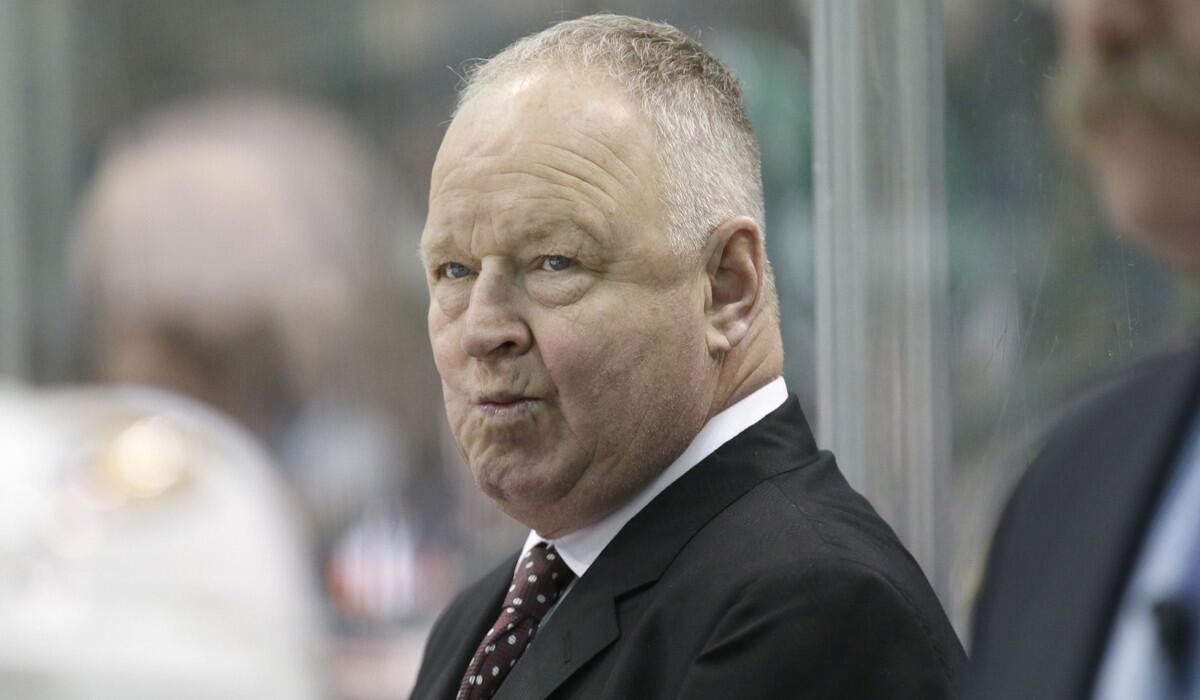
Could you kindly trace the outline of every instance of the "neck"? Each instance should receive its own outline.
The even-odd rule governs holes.
[[[760,315],[741,343],[722,358],[714,398],[708,416],[710,418],[733,405],[782,374],[783,354],[781,334],[777,323],[764,321]]]

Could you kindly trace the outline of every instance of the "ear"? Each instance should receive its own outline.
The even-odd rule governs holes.
[[[706,340],[710,354],[716,356],[729,352],[745,338],[762,303],[766,261],[762,233],[757,223],[749,217],[739,216],[721,223],[710,234],[704,251],[706,279]]]

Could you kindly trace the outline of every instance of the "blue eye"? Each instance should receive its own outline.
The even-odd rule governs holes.
[[[467,266],[457,262],[450,262],[442,265],[440,269],[441,275],[449,279],[461,279],[470,275],[471,271]]]
[[[544,257],[541,267],[543,270],[555,272],[562,271],[570,268],[575,264],[573,260],[564,256],[554,255]]]

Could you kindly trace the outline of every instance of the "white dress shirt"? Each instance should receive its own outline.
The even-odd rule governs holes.
[[[784,379],[779,377],[712,417],[677,459],[624,505],[594,524],[558,538],[545,538],[531,530],[522,549],[522,555],[541,542],[549,542],[577,577],[582,577],[622,528],[659,494],[724,444],[764,418],[784,403],[788,394]]]

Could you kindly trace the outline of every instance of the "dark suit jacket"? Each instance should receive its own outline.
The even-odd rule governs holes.
[[[1194,345],[1144,364],[1098,390],[1056,430],[1023,477],[1008,504],[992,544],[985,582],[977,602],[973,625],[971,697],[985,699],[1046,700],[1089,697],[1117,607],[1166,476],[1189,426],[1200,372],[1200,345]]]
[[[871,506],[845,483],[830,454],[818,451],[796,399],[792,397],[780,408],[712,454],[656,498],[621,531],[559,605],[501,687],[496,700],[590,699],[651,700],[662,698],[733,700],[812,698],[896,698],[928,700],[951,697],[966,658],[922,572]],[[453,698],[473,652],[497,614],[515,565],[514,557],[459,596],[434,626],[412,699],[447,700]]]

